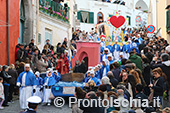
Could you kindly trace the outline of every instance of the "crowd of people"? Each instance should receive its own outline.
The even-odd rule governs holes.
[[[169,104],[170,88],[169,84],[170,78],[168,74],[170,73],[170,47],[166,40],[160,37],[147,38],[146,28],[135,29],[137,28],[128,29],[126,28],[122,30],[124,34],[124,41],[122,42],[115,40],[107,45],[105,38],[101,38],[97,35],[97,31],[93,29],[89,33],[79,30],[74,31],[70,43],[65,37],[63,43],[58,43],[56,47],[56,52],[54,46],[50,44],[50,40],[47,39],[42,51],[41,52],[34,43],[34,39],[32,39],[29,45],[18,44],[16,47],[16,63],[9,66],[0,66],[0,109],[3,109],[3,106],[8,106],[8,102],[13,102],[13,94],[18,92],[20,88],[19,101],[20,99],[20,107],[24,110],[28,108],[28,104],[26,100],[32,95],[41,97],[43,105],[50,105],[51,101],[50,97],[51,93],[51,87],[61,80],[61,75],[72,72],[77,73],[84,73],[85,77],[83,81],[85,84],[84,88],[77,87],[75,91],[75,96],[79,99],[98,99],[98,98],[110,100],[111,97],[121,100],[124,99],[130,100],[130,97],[134,98],[148,99],[151,105],[153,101],[153,97],[158,97],[160,100],[160,104],[162,109],[170,106]],[[84,61],[75,61],[75,67],[71,67],[71,59],[73,59],[76,54],[76,43],[78,40],[85,41],[101,41],[100,54],[101,58],[100,63],[95,66],[87,66]],[[73,113],[94,113],[96,110],[100,113],[109,113],[112,111],[131,112],[135,113],[142,112],[151,112],[158,111],[160,107],[144,107],[140,108],[120,107],[107,107],[109,108],[99,107],[95,108],[91,107],[88,108],[74,104],[72,108]]]

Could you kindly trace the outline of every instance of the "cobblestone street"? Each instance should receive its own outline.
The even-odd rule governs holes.
[[[66,99],[66,105],[65,105],[61,108],[56,108],[54,105],[48,106],[39,105],[38,108],[37,112],[40,113],[71,113],[72,112],[71,108],[68,107],[68,103]],[[9,106],[10,107],[5,107],[5,109],[4,110],[0,110],[0,113],[19,113],[21,110],[19,104],[19,100],[15,100],[14,103],[10,103]]]

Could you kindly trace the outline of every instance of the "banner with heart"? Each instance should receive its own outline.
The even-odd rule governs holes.
[[[121,16],[116,17],[118,16],[113,16],[110,18],[110,22],[114,27],[118,28],[122,26],[125,22],[126,21],[125,17]]]

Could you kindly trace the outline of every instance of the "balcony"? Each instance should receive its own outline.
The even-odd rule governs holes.
[[[70,9],[67,5],[66,3],[63,7],[61,4],[60,4],[54,1],[50,0],[40,0],[39,3],[39,11],[54,18],[58,19],[64,22],[69,23],[69,9]]]

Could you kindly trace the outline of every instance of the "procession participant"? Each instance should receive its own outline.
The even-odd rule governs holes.
[[[87,73],[87,75],[83,81],[86,83],[88,82],[91,77],[90,75],[90,71],[87,71],[86,75]]]
[[[129,56],[131,55],[129,55],[131,47],[131,42],[130,39],[127,43],[126,48],[125,58],[128,59],[129,59]]]
[[[51,71],[47,71],[46,73],[46,77],[44,79],[44,86],[43,84],[44,88],[44,92],[43,103],[49,105],[47,106],[51,105],[50,102],[51,104],[51,99],[50,101],[49,97],[51,93],[51,89],[54,84],[55,86],[56,81],[54,77],[52,76],[52,72]]]
[[[127,46],[125,42],[123,42],[123,46],[122,47],[121,52],[123,52],[123,58],[125,58],[126,54]]]
[[[36,110],[37,112],[38,104],[40,104],[42,100],[40,97],[36,96],[33,96],[27,99],[28,105],[29,108],[24,112],[19,112],[22,113],[37,113]]]
[[[64,74],[69,73],[69,62],[67,58],[64,54],[65,53],[62,53],[57,63],[56,71],[57,69],[60,74]]]
[[[104,49],[105,47],[105,38],[103,36],[101,39],[101,45]]]
[[[94,71],[95,69],[95,77],[99,79],[100,79],[100,73],[98,65],[97,67],[96,65]]]
[[[114,54],[114,58],[117,60],[119,60],[120,45],[119,46],[118,41],[115,41],[115,43],[112,48],[113,54]]]
[[[55,78],[56,82],[59,82],[61,78],[61,77],[60,73],[56,70],[54,70],[52,74],[53,77]]]
[[[20,101],[20,106],[23,110],[24,109],[28,108],[28,105],[26,100],[30,97],[31,97],[32,93],[35,93],[36,89],[35,91],[36,85],[36,78],[34,74],[30,71],[30,64],[25,64],[25,71],[21,73],[17,79],[17,86],[21,87],[20,88],[20,96],[19,94]]]
[[[38,71],[35,73],[36,79],[36,86],[37,84],[36,88],[36,92],[32,95],[35,96],[39,96],[42,100],[43,96],[43,91],[42,93],[43,89],[43,80],[40,76],[40,73]]]
[[[107,57],[107,58],[109,62],[109,66],[114,62],[112,54],[108,54]]]
[[[101,84],[100,80],[95,77],[95,73],[93,69],[92,71],[91,69],[90,74],[91,77],[88,82],[92,80],[93,81],[95,82],[96,86],[99,86]]]
[[[101,61],[105,60],[106,58],[107,60],[107,55],[111,53],[110,52],[108,48],[106,48],[104,50],[104,54],[100,56],[102,56]]]
[[[111,53],[112,53],[112,42],[109,42],[109,45],[105,47],[108,48]]]
[[[108,64],[110,62],[106,59],[102,61],[102,65],[103,64],[101,69],[100,70],[100,79],[105,76],[108,76],[106,75],[109,70],[110,72],[110,68]]]
[[[143,39],[142,39],[140,34],[137,35],[137,36],[139,44],[142,44]]]

